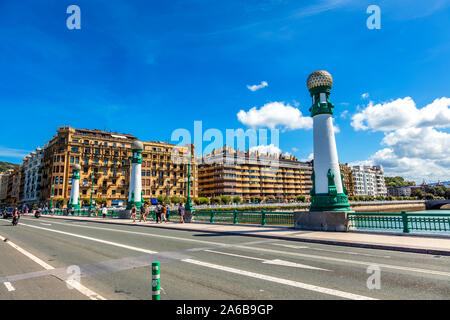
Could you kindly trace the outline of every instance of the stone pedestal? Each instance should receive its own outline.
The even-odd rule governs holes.
[[[294,223],[295,229],[321,231],[349,232],[350,229],[349,224],[348,213],[352,211],[322,211],[318,212],[294,212]]]
[[[192,221],[192,211],[185,211],[184,218],[184,222],[187,223],[191,223]]]
[[[121,210],[120,212],[119,210],[118,218],[121,219],[130,219],[131,217],[131,210]]]

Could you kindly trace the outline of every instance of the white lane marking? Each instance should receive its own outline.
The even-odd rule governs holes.
[[[424,269],[416,268],[412,268],[401,266],[391,265],[385,264],[381,264],[377,262],[372,262],[358,261],[346,259],[335,258],[323,256],[314,255],[297,253],[268,249],[256,247],[249,247],[240,245],[236,245],[233,247],[240,248],[251,250],[255,250],[277,254],[281,254],[294,256],[308,258],[338,262],[342,262],[350,264],[362,265],[366,266],[377,265],[377,266],[391,269],[406,271],[409,271],[428,274],[439,275],[450,277],[450,273],[433,270]]]
[[[315,248],[303,246],[299,246],[286,244],[276,243],[271,243],[272,245],[279,246],[296,249],[307,249],[320,251],[336,253],[341,253],[353,255],[357,255],[373,257],[390,258],[392,258],[390,256],[380,255],[375,255],[371,254],[363,253],[348,251],[333,250],[320,248]]]
[[[5,242],[35,262],[43,267],[47,270],[51,270],[55,269],[54,267],[46,263],[32,254],[18,246],[12,242],[10,241]],[[84,295],[86,295],[89,299],[94,300],[106,300],[105,298],[89,289],[79,283],[71,286],[73,287],[77,290]],[[0,235],[0,240],[4,241],[6,239]],[[64,282],[68,283],[68,280]]]
[[[302,283],[294,281],[264,275],[241,270],[212,264],[196,260],[189,259],[185,259],[180,261],[182,261],[190,263],[199,264],[204,266],[208,266],[213,268],[221,270],[240,274],[259,279],[261,279],[283,284],[305,289],[319,292],[340,297],[351,299],[361,299],[366,300],[371,298],[357,295],[345,292],[321,287]],[[123,247],[128,249],[142,252],[144,250],[150,253],[156,253],[158,252],[150,251],[145,249],[124,245],[117,243],[94,238],[88,237],[66,232],[24,224],[26,226],[45,230],[49,231],[73,236],[78,237],[89,240],[103,243],[115,246]]]
[[[152,237],[169,239],[183,241],[202,243],[214,245],[228,245],[223,243],[200,240],[170,236],[161,235],[138,232],[108,228],[105,228],[90,226],[74,224],[70,224],[58,222],[54,222],[52,223],[61,225],[70,226],[74,226],[92,229],[102,230],[122,233],[126,233],[147,236]],[[24,220],[28,220],[30,219],[26,219]],[[35,220],[31,220],[29,221],[33,221]]]
[[[154,251],[153,251],[141,248],[135,247],[130,246],[114,242],[104,240],[100,239],[76,234],[57,230],[46,228],[30,225],[26,224],[22,224],[23,226],[27,226],[33,228],[49,231],[57,233],[71,236],[84,239],[93,241],[105,244],[113,245],[114,246],[132,250],[146,253],[150,254],[154,254],[158,252]]]
[[[44,223],[40,223],[41,225],[50,226],[52,225],[50,224]]]
[[[331,271],[324,269],[315,267],[307,265],[295,263],[293,262],[277,259],[270,260],[258,258],[247,256],[235,254],[228,253],[212,250],[205,250],[203,251],[219,254],[238,257],[242,258],[251,259],[255,260],[262,261],[263,264],[268,264],[293,267],[315,270],[327,271]]]
[[[9,292],[14,291],[15,291],[15,289],[10,282],[4,282],[5,287],[6,287]]]
[[[366,266],[377,265],[381,267],[393,269],[398,270],[437,275],[441,275],[445,276],[450,277],[450,273],[424,269],[414,268],[392,265],[382,264],[375,262],[370,262],[358,261],[347,259],[334,258],[325,256],[296,253],[291,252],[268,249],[264,248],[256,247],[245,246],[236,244],[228,244],[183,238],[142,233],[129,231],[87,226],[78,226],[80,227],[104,230],[136,234],[144,235],[154,237],[166,238],[183,241],[201,242],[216,245],[226,245],[227,247],[242,248],[248,250],[252,250],[288,255],[299,257],[317,259],[336,262],[341,262],[349,264],[363,265]],[[47,230],[53,231],[51,228]]]
[[[191,259],[185,259],[181,261],[205,267],[223,271],[241,275],[254,278],[295,287],[307,290],[335,296],[348,299],[357,300],[376,300],[376,299],[364,296],[337,290],[322,287],[285,279],[247,271],[229,267],[213,264]]]

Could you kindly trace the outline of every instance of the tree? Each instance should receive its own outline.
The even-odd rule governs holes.
[[[215,196],[217,197],[212,198],[212,203],[215,204],[221,204],[222,200],[221,197]]]
[[[103,198],[95,198],[94,201],[95,199],[95,203],[97,206],[101,206],[106,205],[107,201],[107,199]]]
[[[230,196],[226,195],[223,195],[221,198],[222,203],[227,204],[231,203],[231,199],[232,200]]]
[[[233,199],[233,203],[238,204],[242,202],[242,200],[240,196],[234,196]]]
[[[168,204],[170,203],[170,199],[168,197],[161,195],[157,197],[158,202],[161,203]]]
[[[178,204],[182,202],[182,201],[181,197],[176,196],[172,196],[171,198],[170,196],[170,203],[174,204]],[[195,198],[194,201],[194,203],[199,204],[197,203],[196,202],[197,198]]]
[[[298,196],[295,198],[297,202],[305,202],[306,198],[305,196],[301,195],[299,196]]]
[[[427,200],[431,200],[435,199],[435,198],[434,194],[430,193],[426,193],[425,195],[425,199]]]
[[[420,189],[415,189],[411,192],[411,196],[416,198],[419,199],[423,199],[424,195],[424,192]]]
[[[445,196],[447,200],[450,200],[450,188],[446,188],[446,191]]]

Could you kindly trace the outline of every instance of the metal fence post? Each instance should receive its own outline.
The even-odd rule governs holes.
[[[210,219],[210,223],[214,223],[214,210],[211,210]]]
[[[160,300],[160,262],[156,261],[152,263],[152,300]]]
[[[264,227],[266,224],[266,214],[264,210],[262,210],[262,221],[261,223]]]
[[[408,223],[408,219],[406,211],[402,211],[401,215],[402,215],[403,228],[403,232],[406,233],[410,233],[410,231]]]
[[[234,211],[233,219],[233,223],[236,224],[238,223],[237,212],[236,208]]]

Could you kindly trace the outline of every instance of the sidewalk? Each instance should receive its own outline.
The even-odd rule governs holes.
[[[387,234],[357,231],[344,233],[340,232],[329,232],[296,230],[291,228],[272,226],[238,225],[214,223],[215,224],[197,222],[181,224],[177,222],[170,222],[158,224],[152,221],[138,223],[138,218],[134,224],[131,220],[124,220],[107,218],[70,216],[50,216],[46,215],[41,218],[48,219],[55,219],[85,221],[108,224],[125,225],[132,225],[144,227],[215,233],[267,238],[333,245],[389,250],[418,253],[450,256],[450,236],[442,235],[423,235]]]

